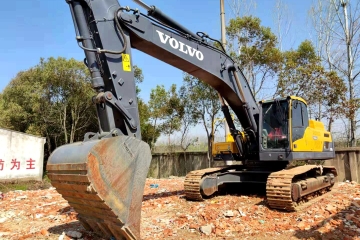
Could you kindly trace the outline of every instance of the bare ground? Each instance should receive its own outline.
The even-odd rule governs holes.
[[[240,194],[230,194],[220,195],[202,202],[185,201],[183,190],[183,178],[174,178],[170,179],[147,179],[144,194],[142,212],[141,233],[142,239],[281,239],[360,239],[360,185],[356,183],[339,183],[334,186],[333,190],[299,212],[291,213],[272,210],[267,207],[263,194],[253,194],[253,189],[242,189]],[[73,239],[65,235],[72,231],[81,234],[81,239],[103,239],[85,230],[77,220],[77,214],[53,187],[49,189],[22,191],[10,191],[0,196],[0,239]],[[158,188],[150,188],[150,184],[158,184]],[[206,234],[201,231],[206,229],[210,231]],[[240,186],[234,186],[237,190]]]

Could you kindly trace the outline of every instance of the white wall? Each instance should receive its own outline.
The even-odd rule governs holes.
[[[19,132],[8,130],[0,128],[0,181],[23,180],[42,180],[44,155],[44,145],[46,141],[45,138],[30,135]]]

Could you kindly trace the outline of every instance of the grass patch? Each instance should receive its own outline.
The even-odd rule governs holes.
[[[7,192],[17,190],[23,190],[21,191],[32,190],[47,189],[52,186],[51,185],[49,178],[45,175],[42,180],[43,181],[15,181],[3,183],[0,183],[0,192],[6,193]]]

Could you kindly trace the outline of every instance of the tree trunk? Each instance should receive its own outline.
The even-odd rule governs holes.
[[[210,143],[210,134],[206,125],[206,120],[204,115],[202,115],[202,119],[205,130],[206,130],[207,138],[208,152],[207,150],[208,164],[210,168],[210,160],[211,158],[209,154],[210,148],[209,149]]]
[[[212,151],[212,138],[210,135],[208,138],[208,165],[209,169],[211,167]]]
[[[65,104],[64,109],[63,125],[64,137],[65,143],[68,143],[68,139],[66,125],[66,116],[67,108]]]
[[[51,143],[51,139],[49,135],[47,133],[46,136],[47,134],[46,138],[46,142],[48,150],[48,156],[50,156],[52,152],[51,146],[52,147]]]
[[[352,54],[351,41],[349,29],[349,23],[347,9],[347,3],[342,0],[341,1],[341,5],[343,9],[344,18],[345,22],[345,30],[344,28],[346,41],[347,61],[347,75],[349,86],[349,93],[350,107],[349,111],[350,131],[350,147],[355,147],[356,145],[356,138],[355,134],[356,130],[355,113],[355,106],[353,110],[352,101],[355,97],[354,90],[354,80],[352,75],[353,65],[353,58]]]
[[[331,112],[333,111],[330,111],[330,113],[328,125],[328,131],[331,132],[333,120],[333,116]]]
[[[151,151],[153,152],[154,151],[155,139],[156,129],[156,125],[157,119],[155,119],[153,127],[153,134],[151,142]]]
[[[73,106],[73,108],[71,112],[72,114],[72,121],[70,137],[70,143],[73,143],[75,139],[75,135],[77,130],[78,123],[80,118],[80,116],[77,106]]]

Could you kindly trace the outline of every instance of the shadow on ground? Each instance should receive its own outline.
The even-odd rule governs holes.
[[[53,234],[57,234],[61,235],[64,232],[72,231],[76,231],[84,233],[86,231],[83,227],[79,221],[74,221],[69,223],[58,225],[49,228],[48,231]]]
[[[159,193],[149,194],[143,196],[143,201],[146,201],[152,199],[156,199],[172,196],[176,196],[176,195],[180,196],[184,195],[184,191],[182,190],[178,191],[164,192]]]
[[[360,211],[354,205],[350,205],[343,209],[339,211],[334,215],[328,218],[323,220],[316,225],[306,230],[296,230],[294,236],[300,238],[307,238],[311,237],[313,239],[320,240],[332,240],[345,239],[360,240]]]
[[[64,231],[66,233],[70,231],[74,231],[79,232],[82,234],[81,239],[86,240],[103,240],[106,238],[102,238],[102,237],[95,234],[94,232],[88,231],[83,227],[79,221],[74,221],[72,222],[54,226],[49,228],[48,231],[49,233],[58,235],[62,235]],[[67,238],[66,238],[64,239],[69,239]]]
[[[224,184],[223,186],[219,186],[219,191],[218,195],[224,195],[243,196],[253,196],[261,198],[265,198],[266,194],[266,188],[265,184],[261,184],[241,183],[234,183],[230,184]]]
[[[209,198],[211,198],[217,196],[233,195],[234,196],[254,196],[262,198],[265,198],[266,192],[265,187],[264,185],[254,184],[246,184],[243,183],[239,184],[229,184],[222,186],[219,187],[219,191]],[[146,201],[152,199],[156,199],[163,198],[171,196],[175,196],[177,195],[180,197],[184,197],[185,193],[184,189],[178,191],[164,192],[144,195],[143,197],[143,201]]]

